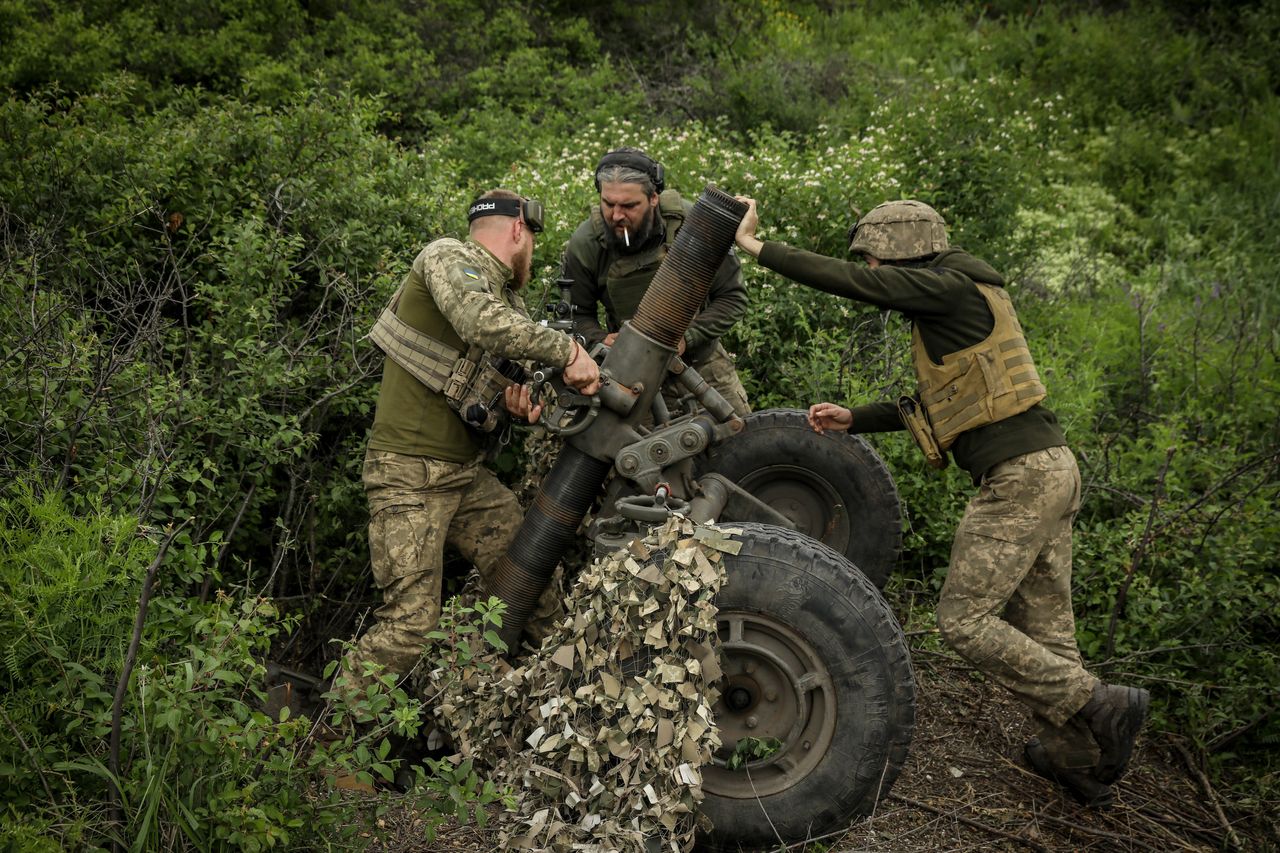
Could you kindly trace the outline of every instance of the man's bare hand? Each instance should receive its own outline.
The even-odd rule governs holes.
[[[575,341],[573,354],[563,370],[563,377],[566,383],[574,387],[587,396],[592,395],[599,389],[600,379],[599,367],[582,346]]]
[[[542,409],[541,403],[533,407],[531,397],[531,388],[526,385],[511,385],[504,390],[504,403],[509,413],[515,417],[524,419],[530,424],[538,422]]]
[[[737,201],[747,204],[748,208],[735,233],[735,241],[740,249],[754,258],[758,256],[763,246],[762,242],[755,236],[758,225],[758,214],[755,200],[749,197],[741,196],[736,196]]]
[[[808,412],[808,422],[815,431],[822,435],[826,430],[839,431],[846,431],[852,426],[852,414],[850,410],[833,403],[825,402],[811,405]]]

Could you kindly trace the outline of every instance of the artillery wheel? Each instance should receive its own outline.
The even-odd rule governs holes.
[[[902,512],[896,486],[885,464],[862,437],[845,433],[816,434],[808,424],[806,411],[795,409],[772,409],[755,412],[745,417],[745,428],[739,434],[712,448],[704,459],[699,460],[699,473],[717,473],[725,476],[796,524],[799,531],[843,554],[879,588],[883,588],[902,549]]]
[[[723,680],[715,712],[723,747],[703,770],[704,812],[713,822],[712,832],[700,841],[705,848],[729,850],[789,843],[843,829],[856,817],[868,814],[897,778],[907,754],[914,722],[915,686],[906,643],[898,623],[880,593],[838,553],[805,536],[770,525],[740,523],[741,553],[724,556],[727,579],[717,598]],[[777,738],[781,747],[732,771],[727,764],[740,737]]]

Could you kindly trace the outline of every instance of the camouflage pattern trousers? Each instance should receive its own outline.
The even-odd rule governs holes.
[[[693,367],[704,380],[730,403],[736,415],[743,416],[749,414],[751,410],[744,387],[737,373],[734,363],[721,342],[717,341],[708,356]],[[662,392],[664,400],[675,417],[679,400],[685,393],[684,389],[674,377],[670,377]]]
[[[1072,716],[1086,704],[1097,679],[1085,670],[1076,642],[1071,596],[1072,524],[1080,506],[1080,475],[1073,453],[1061,445],[1022,455],[995,465],[983,479],[978,494],[973,497],[955,534],[948,573],[938,603],[937,621],[944,640],[968,662],[1016,695],[1034,714],[1040,739],[1061,767],[1090,767],[1098,761],[1098,747],[1082,722]]]
[[[383,595],[383,605],[375,611],[376,621],[360,638],[344,669],[356,687],[368,682],[362,675],[361,661],[377,662],[396,675],[406,673],[420,658],[429,632],[435,629],[440,618],[445,545],[453,546],[478,572],[483,586],[521,524],[523,513],[515,495],[476,459],[463,464],[369,449],[364,462],[363,480],[370,507],[369,538],[373,578]],[[561,605],[555,587],[548,588],[530,625],[530,634],[545,626]]]

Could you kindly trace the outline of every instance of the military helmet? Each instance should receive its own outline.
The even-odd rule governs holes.
[[[948,248],[945,220],[929,205],[913,200],[900,200],[881,203],[859,220],[849,231],[849,252],[870,255],[882,260],[906,260],[934,254]]]

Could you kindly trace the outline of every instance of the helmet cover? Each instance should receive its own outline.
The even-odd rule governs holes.
[[[899,200],[881,203],[859,220],[850,231],[850,252],[870,255],[882,260],[907,260],[935,254],[948,248],[945,220],[930,206],[922,202],[911,200]]]

